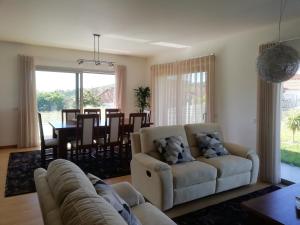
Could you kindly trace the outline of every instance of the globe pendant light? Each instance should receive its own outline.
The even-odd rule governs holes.
[[[285,0],[281,0],[280,8],[279,31],[279,40],[277,44],[273,47],[267,49],[262,52],[259,56],[257,60],[257,68],[260,78],[268,82],[272,82],[277,83],[282,82],[288,80],[294,76],[298,70],[299,66],[299,55],[297,51],[293,48],[282,44],[280,36],[281,30],[281,23],[282,15],[285,3]]]

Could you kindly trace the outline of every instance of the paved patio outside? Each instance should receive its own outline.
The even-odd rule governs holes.
[[[291,181],[295,183],[300,183],[300,167],[290,165],[285,163],[281,163],[281,178],[286,180]]]

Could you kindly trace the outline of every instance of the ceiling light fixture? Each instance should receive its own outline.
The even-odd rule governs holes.
[[[190,47],[190,46],[173,43],[165,42],[153,42],[149,44],[156,45],[165,47],[178,48],[186,48]]]
[[[260,54],[257,60],[257,68],[260,78],[268,82],[279,83],[290,79],[296,74],[299,67],[299,55],[297,51],[293,48],[289,46],[282,44],[282,43],[287,41],[281,41],[281,25],[282,17],[285,6],[285,0],[281,0],[280,5],[280,12],[278,28],[278,41],[275,46],[267,49]]]
[[[110,66],[108,67],[113,67],[115,63],[110,61],[100,60],[100,48],[99,43],[100,35],[98,34],[93,34],[94,40],[94,53],[93,51],[94,58],[92,59],[85,59],[81,58],[77,60],[78,65],[79,64],[88,63],[92,63],[96,65],[102,65],[104,64]]]

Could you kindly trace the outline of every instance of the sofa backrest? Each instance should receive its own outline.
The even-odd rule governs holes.
[[[65,199],[60,208],[61,216],[64,225],[101,225],[128,225],[125,221],[120,215],[113,207],[113,206],[101,197],[94,192],[90,192],[84,189],[80,188],[70,193]]]
[[[58,159],[51,162],[48,167],[47,174],[47,179],[49,187],[53,194],[55,200],[58,206],[60,206],[68,194],[80,188],[87,190],[87,191],[96,193],[95,188],[87,177],[79,167],[75,164],[67,160]]]
[[[145,153],[149,153],[155,151],[156,151],[155,145],[154,144],[154,140],[162,138],[164,138],[172,136],[181,136],[183,139],[184,145],[188,145],[186,134],[183,126],[181,125],[177,125],[173,126],[168,126],[154,127],[142,128],[140,131],[141,148],[141,152]]]
[[[47,171],[40,168],[35,171],[34,177],[39,200],[45,225],[57,225],[98,224],[106,225],[115,224],[125,225],[126,223],[120,216],[118,212],[111,207],[102,197],[98,196],[94,187],[82,170],[76,165],[68,160],[58,159],[50,163]]]
[[[197,141],[196,138],[196,134],[199,133],[207,133],[218,132],[220,136],[221,141],[223,141],[223,136],[220,127],[217,123],[200,123],[196,124],[188,124],[184,125],[184,127],[186,134],[188,143],[193,157],[199,157],[200,153],[198,149]]]

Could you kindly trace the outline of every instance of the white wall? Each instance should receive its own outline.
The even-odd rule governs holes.
[[[148,67],[153,64],[162,63],[202,56],[214,53],[216,57],[216,119],[222,127],[224,134],[226,140],[245,145],[252,148],[256,148],[256,122],[257,84],[256,61],[259,45],[267,42],[277,40],[277,25],[273,25],[255,30],[229,36],[225,38],[204,43],[200,43],[198,46],[183,50],[177,50],[167,51],[153,57],[148,60]],[[300,19],[283,24],[282,35],[283,39],[295,37],[300,37]],[[146,79],[146,84],[150,84],[149,70]],[[293,45],[297,45],[294,40]],[[296,41],[300,45],[300,41]]]
[[[77,65],[76,60],[81,57],[86,58],[92,58],[92,52],[43,47],[5,42],[0,42],[0,146],[13,145],[17,143],[17,119],[19,80],[17,61],[17,55],[20,54],[35,56],[36,65],[45,66],[93,69],[99,69],[99,67],[92,66],[86,67],[86,65],[82,66]],[[136,87],[144,84],[145,73],[146,69],[146,59],[139,57],[124,56],[108,54],[103,54],[102,57],[108,60],[111,60],[119,64],[126,65],[127,67],[126,96],[126,106],[125,113],[133,112],[136,111],[133,90]],[[102,67],[101,70],[108,70]]]

